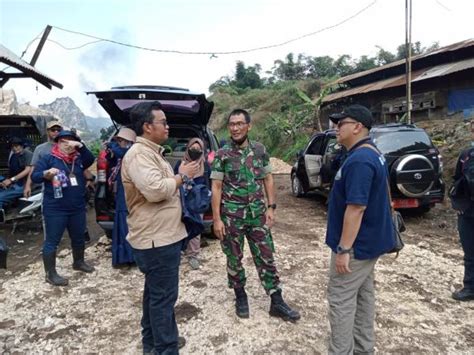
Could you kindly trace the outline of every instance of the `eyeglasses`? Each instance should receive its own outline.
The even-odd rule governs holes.
[[[154,121],[150,123],[152,124],[161,124],[165,127],[168,126],[167,120],[162,120],[158,121]]]
[[[336,125],[337,128],[341,128],[342,126],[346,124],[351,123],[356,124],[361,122],[353,121],[339,121]]]
[[[232,129],[232,128],[236,128],[241,129],[249,123],[245,122],[230,122],[232,123],[228,123],[228,127]]]
[[[62,128],[51,128],[47,130],[50,130],[48,131],[54,132],[58,132],[62,131]]]

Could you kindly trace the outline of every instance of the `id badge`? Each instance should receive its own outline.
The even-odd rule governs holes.
[[[71,176],[70,179],[71,186],[78,186],[78,184],[77,180],[75,176]]]

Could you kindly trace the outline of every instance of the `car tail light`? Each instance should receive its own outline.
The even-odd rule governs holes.
[[[203,216],[203,220],[207,221],[209,220],[213,220],[213,218],[212,214],[206,214]]]
[[[98,215],[100,216],[96,216],[96,220],[99,221],[109,221],[113,219],[110,216],[106,215]]]
[[[440,154],[438,154],[439,169],[439,173],[442,173],[443,171],[444,166],[443,164],[442,155]]]
[[[97,181],[100,182],[104,182],[105,184],[107,177],[107,171],[108,163],[106,158],[107,152],[104,150],[99,153],[99,155],[97,161]]]

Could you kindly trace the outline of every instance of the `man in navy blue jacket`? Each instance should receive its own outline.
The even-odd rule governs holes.
[[[329,315],[331,328],[329,354],[373,353],[375,344],[374,331],[375,300],[374,293],[374,268],[379,256],[393,249],[395,242],[387,183],[388,174],[384,158],[378,153],[368,135],[373,122],[372,115],[368,109],[360,105],[352,105],[341,113],[329,117],[336,125],[337,141],[348,150],[346,157],[338,171],[330,194],[326,243],[332,249],[331,257],[328,288]]]

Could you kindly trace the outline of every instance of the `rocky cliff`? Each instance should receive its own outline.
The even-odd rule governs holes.
[[[65,126],[70,128],[73,127],[79,130],[84,131],[88,131],[86,116],[84,114],[71,98],[68,97],[56,98],[52,103],[48,104],[39,105],[39,108],[43,110],[48,111],[59,117]]]

